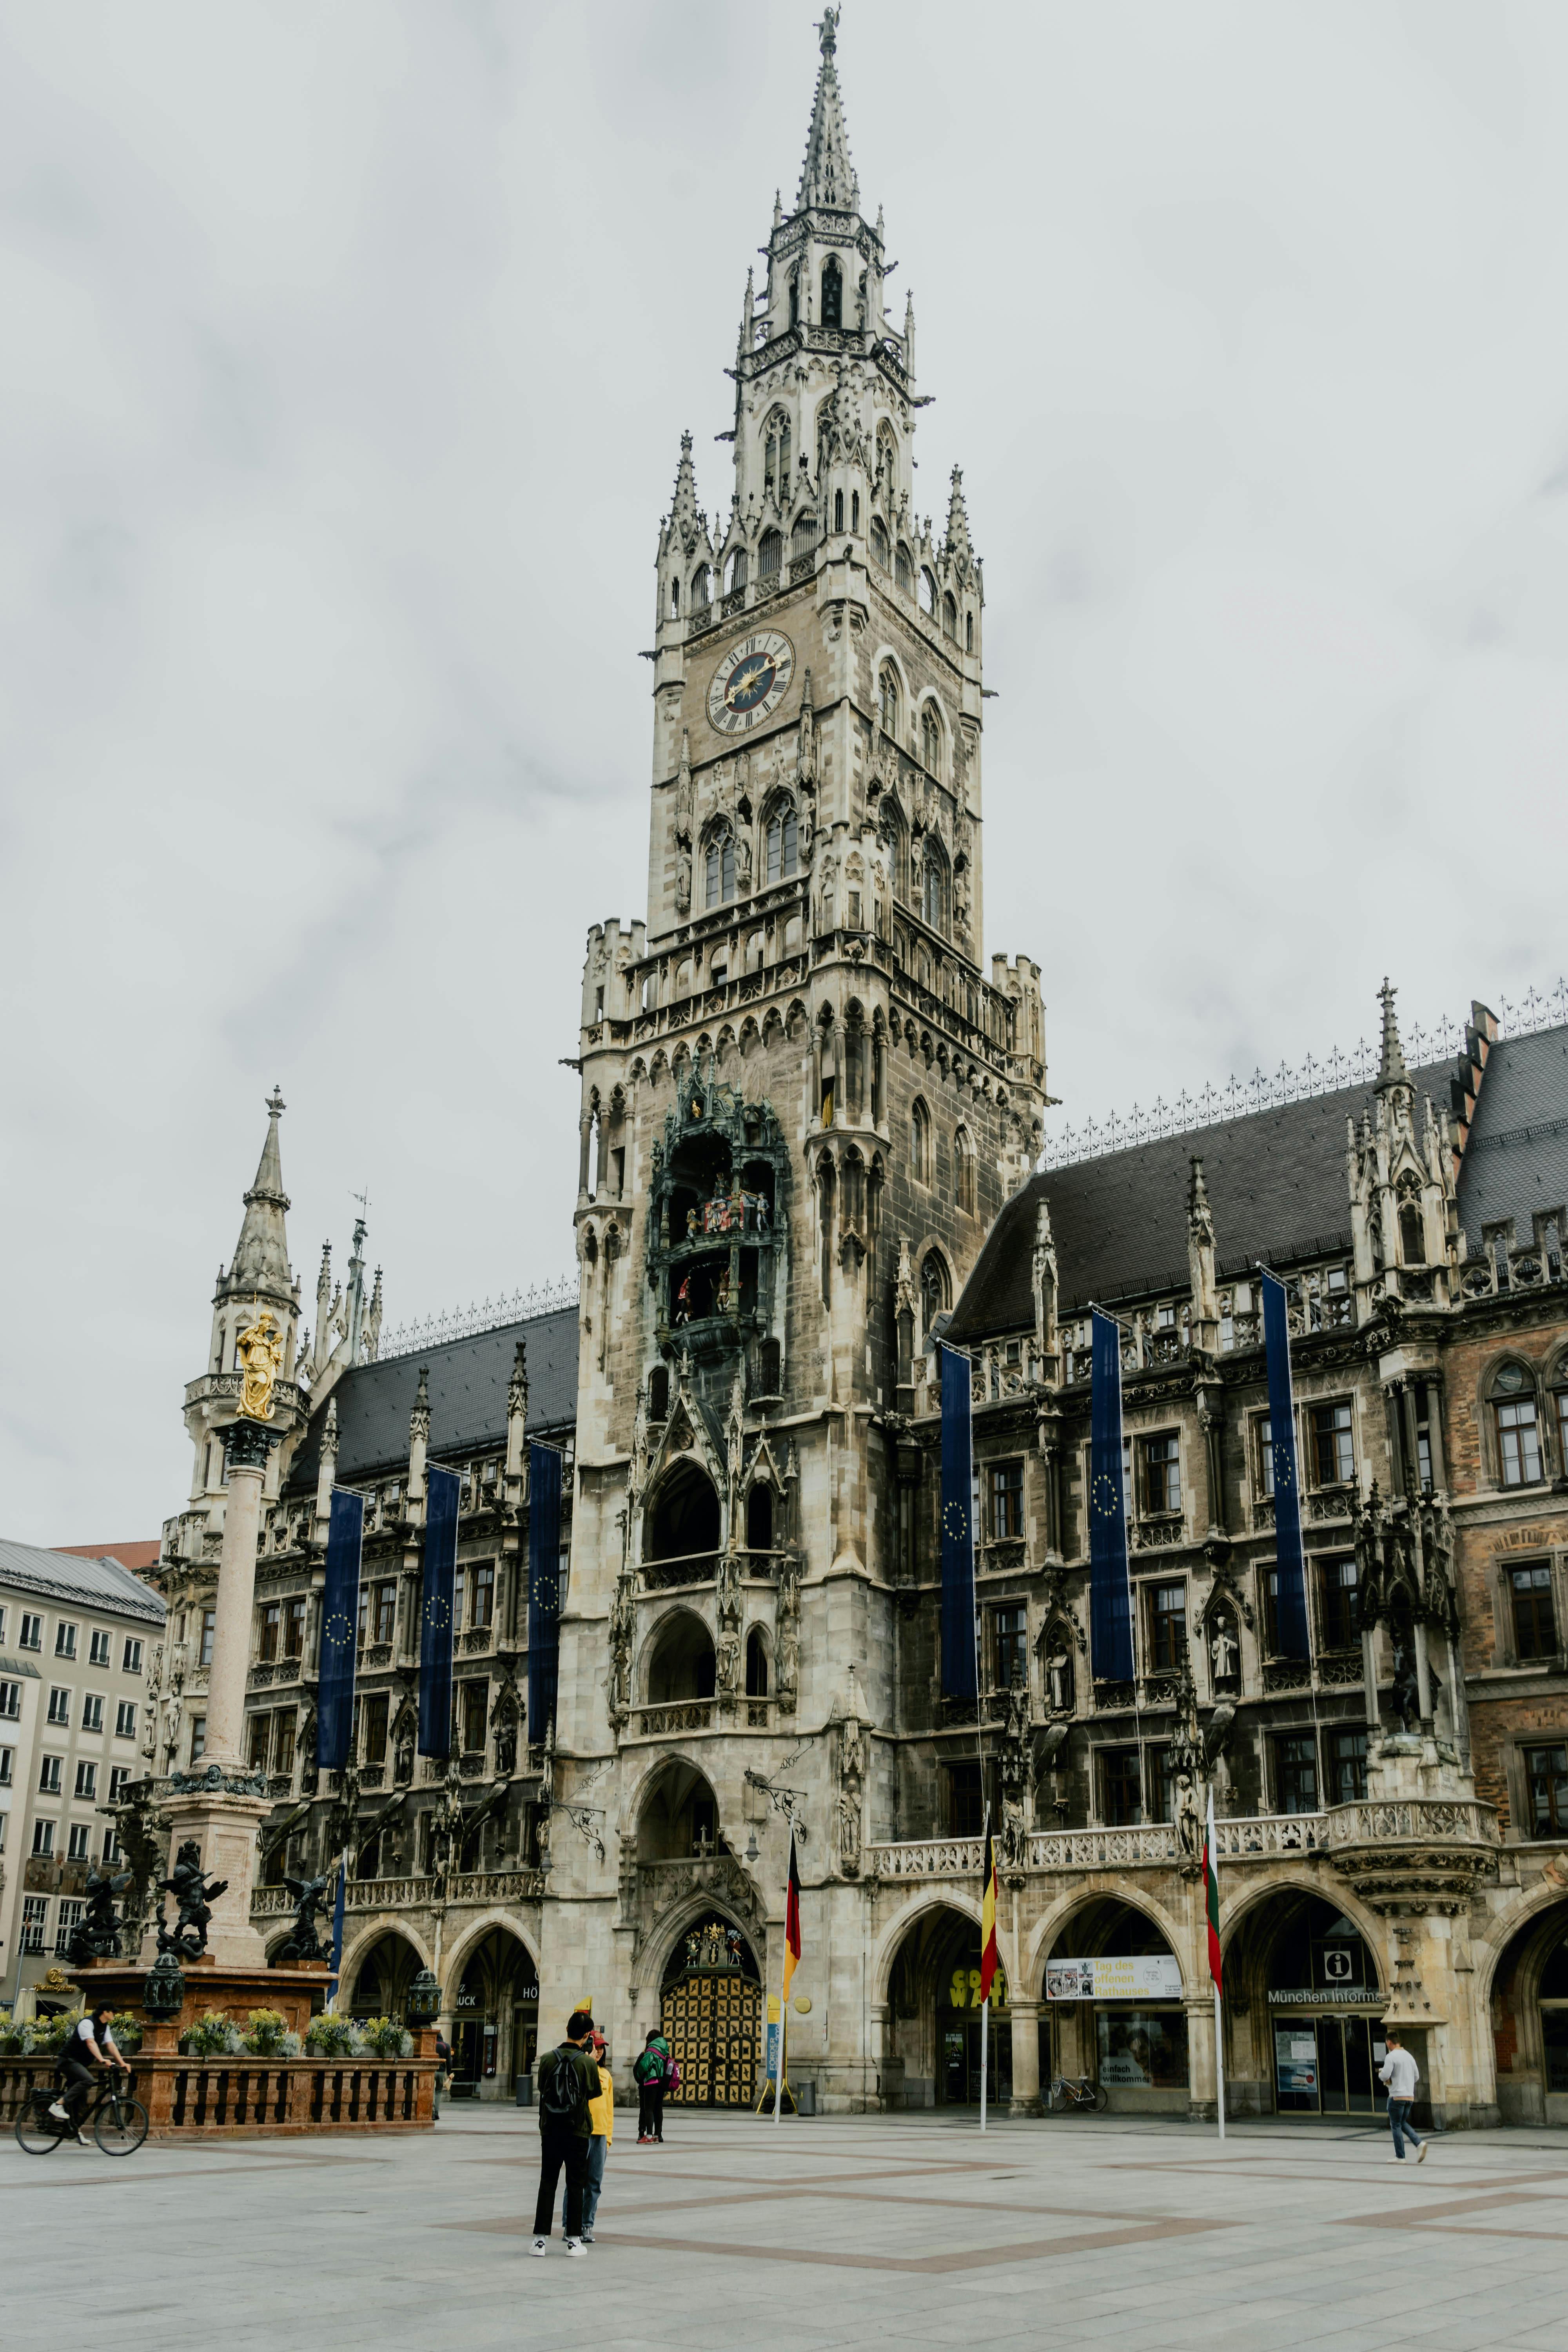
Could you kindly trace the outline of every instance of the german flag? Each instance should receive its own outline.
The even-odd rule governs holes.
[[[998,1883],[993,1836],[987,1825],[984,1848],[984,1878],[982,1910],[981,1999],[983,2003],[988,2000],[998,1961],[996,1920]]]
[[[783,1998],[787,2000],[791,1982],[803,1951],[800,1910],[800,1885],[795,1832],[792,1825],[786,1903],[785,1948],[783,1969]]]

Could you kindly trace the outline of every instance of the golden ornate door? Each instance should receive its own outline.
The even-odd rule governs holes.
[[[737,1969],[693,1969],[666,1988],[663,1997],[663,2029],[682,2076],[674,2101],[682,2105],[752,2107],[756,2103],[763,1995],[759,1985]]]

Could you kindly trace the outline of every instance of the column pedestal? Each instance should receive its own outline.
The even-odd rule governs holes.
[[[1016,2116],[1038,2116],[1041,2111],[1039,2074],[1039,2043],[1038,2030],[1041,2004],[1035,2000],[1015,2000],[1010,2002],[1008,2014],[1011,2027],[1012,2095],[1009,2114]]]
[[[211,1906],[213,1915],[207,1932],[207,1951],[216,1962],[228,1969],[263,1969],[266,1965],[265,1947],[249,1916],[259,1825],[272,1809],[267,1796],[243,1793],[224,1785],[217,1767],[205,1775],[208,1784],[169,1794],[163,1802],[170,1822],[170,1860],[172,1864],[183,1843],[195,1841],[203,1866],[210,1877],[228,1881],[226,1891]],[[149,1962],[156,1952],[156,1924],[154,1920],[147,1946]]]

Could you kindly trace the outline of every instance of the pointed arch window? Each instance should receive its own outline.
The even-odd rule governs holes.
[[[760,582],[776,579],[781,569],[783,557],[783,534],[775,528],[772,528],[763,533],[758,549]]]
[[[745,548],[737,548],[731,556],[728,573],[727,593],[733,593],[744,590],[748,581],[748,557]]]
[[[796,517],[793,529],[791,547],[792,559],[797,561],[814,554],[817,537],[816,518],[809,510],[805,510]]]
[[[950,1293],[946,1265],[939,1252],[933,1248],[922,1263],[921,1274],[921,1289],[923,1328],[928,1337],[931,1333],[935,1318],[948,1309]]]
[[[975,1183],[973,1150],[966,1129],[961,1126],[955,1130],[953,1145],[954,1196],[956,1207],[972,1215],[975,1213]]]
[[[921,610],[929,616],[934,617],[937,610],[937,592],[934,578],[928,569],[921,567],[918,582],[918,600]]]
[[[1399,1208],[1399,1223],[1402,1263],[1407,1266],[1421,1266],[1426,1262],[1421,1212],[1416,1202],[1407,1201]]]
[[[732,835],[727,833],[710,839],[707,846],[705,865],[705,903],[709,908],[733,899],[735,893],[735,847]]]
[[[896,491],[898,463],[898,443],[896,435],[890,424],[885,420],[878,427],[876,446],[878,469],[887,497],[891,498]]]
[[[870,545],[873,557],[881,569],[889,570],[890,559],[890,544],[887,530],[879,516],[873,516],[870,530]]]
[[[791,276],[788,286],[788,316],[790,329],[796,328],[799,319],[799,279],[798,271]]]
[[[945,876],[938,859],[928,852],[924,863],[923,887],[923,913],[925,921],[935,930],[945,930],[946,903]]]
[[[680,607],[680,584],[678,578],[670,581],[669,614],[671,618],[679,618]]]
[[[707,565],[699,566],[691,584],[689,602],[692,612],[706,608],[710,600],[710,576]]]
[[[965,614],[965,649],[967,654],[973,655],[974,650],[974,627],[973,612]]]
[[[821,283],[821,323],[825,327],[837,329],[842,327],[842,273],[837,259],[830,256],[824,266]]]
[[[900,691],[898,675],[891,663],[884,664],[879,679],[879,718],[882,730],[896,740],[898,736],[900,706]]]
[[[922,713],[921,723],[921,740],[923,762],[929,772],[940,778],[942,772],[942,730],[940,721],[929,703]]]
[[[776,406],[770,414],[764,427],[764,483],[781,499],[787,494],[787,487],[791,478],[792,428],[788,411]]]
[[[949,593],[943,597],[942,612],[942,624],[944,635],[956,644],[958,635],[958,610],[955,599]]]
[[[917,1097],[911,1106],[910,1116],[910,1165],[911,1177],[922,1182],[929,1181],[930,1165],[930,1118],[924,1103]]]
[[[860,528],[860,500],[858,491],[854,491],[851,495],[851,520],[850,528],[852,532],[858,534]]]
[[[834,530],[836,534],[842,534],[844,530],[845,506],[843,490],[835,491],[834,503]]]
[[[905,593],[912,595],[914,592],[914,579],[912,560],[908,547],[901,540],[897,546],[894,569],[897,585]]]
[[[768,824],[766,834],[766,871],[768,884],[773,884],[795,874],[798,862],[798,819],[794,807],[786,806],[774,813]]]

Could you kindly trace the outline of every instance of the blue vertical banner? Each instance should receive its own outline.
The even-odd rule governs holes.
[[[454,1634],[453,1611],[461,1477],[456,1473],[431,1467],[426,1472],[424,1563],[422,1587],[417,1748],[421,1754],[444,1759],[450,1754]]]
[[[1125,1500],[1121,1396],[1121,1331],[1116,1319],[1096,1308],[1091,1310],[1091,1431],[1089,1492],[1092,1671],[1096,1679],[1130,1682],[1135,1675]]]
[[[1288,1301],[1284,1285],[1268,1269],[1259,1267],[1266,1349],[1273,1476],[1277,1573],[1276,1637],[1280,1655],[1305,1661],[1310,1654],[1300,1512],[1300,1493],[1289,1335]]]
[[[530,1449],[529,1705],[528,1737],[542,1743],[556,1712],[559,1647],[562,1454],[556,1448],[533,1442]]]
[[[941,1629],[942,1695],[945,1698],[975,1701],[978,1694],[978,1664],[976,1649],[971,1407],[971,1366],[967,1355],[939,1343],[941,1368],[942,1453],[941,1523]]]
[[[349,1760],[353,1702],[364,1501],[359,1495],[335,1488],[331,1495],[322,1603],[319,1668],[317,1761],[321,1769],[341,1771]]]

